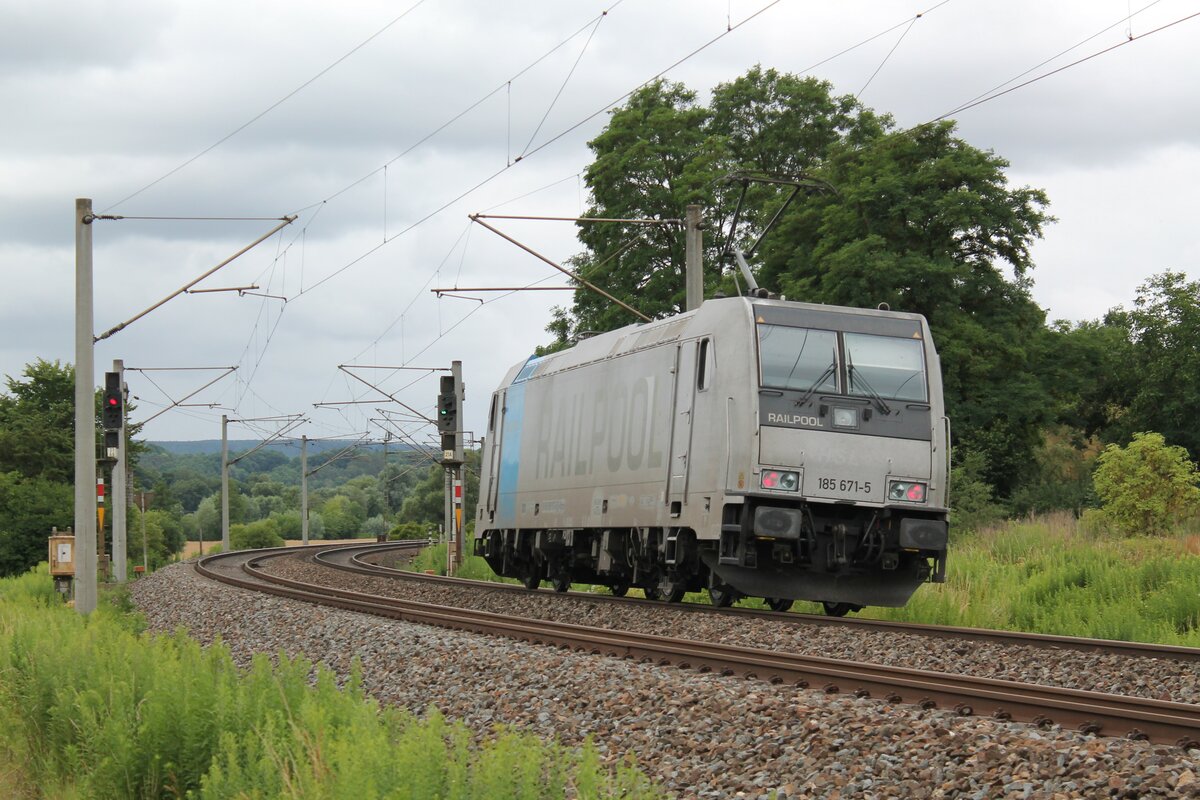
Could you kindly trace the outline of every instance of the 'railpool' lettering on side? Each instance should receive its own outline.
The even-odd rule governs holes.
[[[795,425],[813,427],[823,427],[819,417],[812,416],[794,415],[774,413],[768,413],[768,423],[772,424]]]

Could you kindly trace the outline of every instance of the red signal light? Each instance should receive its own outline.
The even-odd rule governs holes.
[[[923,484],[917,483],[912,483],[909,487],[906,493],[907,499],[914,502],[923,502],[924,498],[925,488]]]

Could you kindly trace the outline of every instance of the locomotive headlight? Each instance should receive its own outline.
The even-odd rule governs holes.
[[[858,425],[858,418],[857,409],[853,408],[835,408],[833,410],[833,416],[832,421],[833,427],[842,428],[856,428]]]
[[[905,481],[889,481],[888,500],[921,503],[926,501],[926,484],[921,482]]]
[[[764,469],[761,474],[760,486],[764,489],[793,492],[798,490],[799,482],[799,473],[792,471],[769,470]]]

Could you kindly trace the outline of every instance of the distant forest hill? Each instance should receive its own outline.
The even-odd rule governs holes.
[[[221,440],[181,442],[146,442],[144,451],[138,455],[134,468],[139,484],[161,490],[169,486],[169,493],[181,503],[185,512],[194,511],[205,496],[219,490],[221,463]],[[327,440],[309,443],[307,463],[310,490],[335,489],[361,476],[378,477],[385,468],[383,445],[364,445],[346,453],[341,452],[353,444],[352,440]],[[235,485],[247,487],[264,482],[299,488],[301,477],[299,443],[289,442],[272,443],[248,455],[241,456],[261,443],[256,440],[231,440],[229,444],[230,476]],[[407,469],[428,463],[422,454],[409,445],[391,443],[388,447],[386,464],[392,469]]]
[[[172,454],[186,454],[221,453],[221,440],[217,439],[187,441],[147,441],[148,446],[160,448]],[[309,455],[332,450],[337,451],[345,448],[355,441],[349,440],[311,440],[308,444]],[[238,440],[230,439],[228,444],[231,458],[238,453],[248,450],[259,444],[261,440]],[[263,448],[291,452],[298,454],[300,446],[298,442],[289,441],[273,442]],[[389,445],[389,450],[395,452],[411,448],[410,446],[397,442]],[[375,449],[382,452],[383,448],[381,444],[363,445],[363,450]]]

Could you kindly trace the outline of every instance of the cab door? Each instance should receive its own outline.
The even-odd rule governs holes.
[[[675,361],[674,402],[668,472],[667,502],[672,516],[678,516],[686,503],[690,470],[692,438],[692,420],[696,386],[696,341],[680,343],[676,349]]]
[[[488,434],[490,438],[489,457],[487,465],[488,480],[486,490],[486,509],[493,519],[495,513],[498,494],[500,459],[503,443],[505,399],[506,391],[494,393],[492,400],[492,404],[489,416],[489,429]]]

